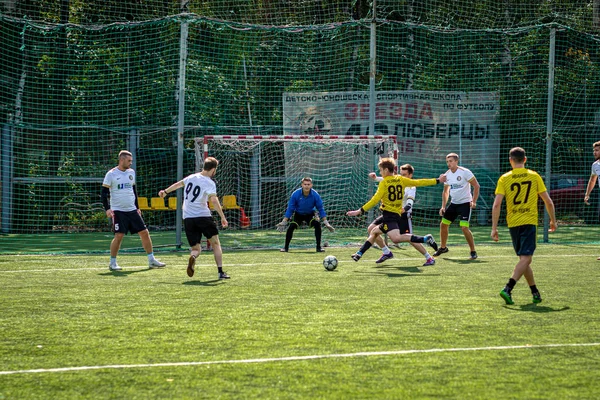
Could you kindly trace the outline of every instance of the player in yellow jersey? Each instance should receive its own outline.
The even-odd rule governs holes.
[[[512,275],[504,289],[500,292],[500,296],[505,300],[506,304],[514,304],[511,293],[517,281],[524,275],[531,289],[534,303],[540,303],[542,299],[535,283],[531,262],[536,246],[536,230],[538,222],[538,196],[542,199],[550,218],[550,232],[554,232],[557,226],[555,214],[554,204],[548,194],[545,184],[537,172],[525,168],[526,157],[525,150],[519,147],[515,147],[509,151],[509,160],[513,170],[499,177],[496,192],[496,197],[492,209],[492,225],[491,238],[495,241],[499,240],[497,227],[503,200],[506,196],[507,223],[511,236],[514,249],[519,258]]]
[[[423,243],[427,243],[437,251],[437,245],[433,238],[430,234],[423,236],[413,235],[409,233],[403,234],[400,233],[401,216],[404,212],[403,204],[404,188],[416,186],[432,186],[446,181],[446,175],[441,175],[436,179],[410,179],[401,175],[394,175],[396,164],[393,158],[382,158],[378,165],[383,180],[379,183],[377,191],[370,200],[359,209],[347,212],[347,216],[357,216],[372,208],[381,202],[380,210],[382,211],[383,220],[381,224],[369,232],[369,236],[367,240],[359,250],[351,257],[357,262],[362,256],[372,245],[377,237],[382,234],[387,233],[389,239],[396,243],[404,242]]]

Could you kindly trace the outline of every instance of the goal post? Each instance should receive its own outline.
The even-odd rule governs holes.
[[[211,156],[220,160],[216,176],[218,197],[235,195],[237,203],[249,220],[245,226],[234,220],[232,226],[254,230],[272,229],[283,218],[291,193],[300,187],[302,178],[309,176],[313,179],[313,187],[321,196],[330,222],[337,228],[365,228],[364,220],[345,216],[348,210],[359,208],[373,195],[378,185],[367,177],[370,172],[375,172],[380,158],[391,157],[397,160],[398,152],[395,136],[366,135],[358,136],[209,136],[195,139],[196,169],[200,170],[206,157]]]

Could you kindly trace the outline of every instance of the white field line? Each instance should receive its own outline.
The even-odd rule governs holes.
[[[358,357],[388,356],[414,354],[433,353],[440,353],[478,351],[499,351],[529,349],[560,348],[571,347],[581,347],[600,346],[600,343],[578,343],[570,344],[549,344],[535,345],[529,344],[525,345],[480,347],[466,348],[453,348],[421,349],[373,352],[363,352],[353,353],[297,356],[270,358],[247,359],[186,362],[156,363],[150,364],[125,364],[71,367],[5,371],[0,371],[0,375],[22,374],[53,373],[109,369],[122,369],[145,368],[198,366],[222,364],[239,364],[266,363],[323,359],[328,359]]]
[[[0,271],[0,274],[7,273],[56,272],[65,271],[71,272],[74,271],[100,271],[104,270],[108,271],[108,262],[106,266],[89,268],[62,268],[40,269],[24,269]],[[547,258],[569,258],[596,257],[596,255],[572,254],[550,254],[546,255],[540,254],[535,254],[534,259]],[[225,267],[246,267],[261,266],[265,263],[248,263],[244,264],[238,263],[229,263],[226,256],[224,260]],[[508,258],[517,260],[517,256],[513,254],[508,255],[488,256],[479,256],[477,260],[494,259],[503,259]],[[359,266],[365,262],[373,262],[378,258],[369,259],[363,258],[358,264],[349,260],[340,260],[340,263]],[[123,271],[132,270],[139,270],[148,269],[148,265],[122,266]],[[183,261],[179,264],[175,265],[168,263],[166,269],[172,268],[187,267],[187,261]],[[280,265],[302,265],[308,263],[305,261],[303,262],[281,262]],[[423,257],[403,257],[402,260],[410,261],[423,260]],[[215,267],[214,262],[205,264],[197,263],[195,267]],[[466,257],[457,258],[447,257],[443,257],[450,260],[457,259],[466,260]]]

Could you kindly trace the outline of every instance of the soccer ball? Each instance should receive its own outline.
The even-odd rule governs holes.
[[[331,255],[324,257],[323,264],[324,268],[329,271],[332,271],[336,269],[338,265],[338,261],[336,257],[332,255]]]

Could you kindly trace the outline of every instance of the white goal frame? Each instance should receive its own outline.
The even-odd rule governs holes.
[[[396,162],[398,159],[398,150],[397,137],[394,135],[357,135],[353,136],[339,135],[207,135],[203,137],[198,137],[194,139],[196,146],[196,172],[202,169],[204,159],[210,156],[210,141],[253,142],[257,144],[267,142],[291,142],[300,143],[304,142],[317,143],[337,142],[361,144],[376,144],[384,142],[388,142],[388,153]],[[261,214],[261,208],[260,204],[261,198],[261,193],[253,193],[250,197],[254,200],[251,209],[256,211],[251,214],[252,227],[257,227],[262,225],[259,215]],[[256,171],[251,171],[251,176],[260,176],[258,168]],[[202,157],[200,157],[199,150],[199,143],[202,143]]]

